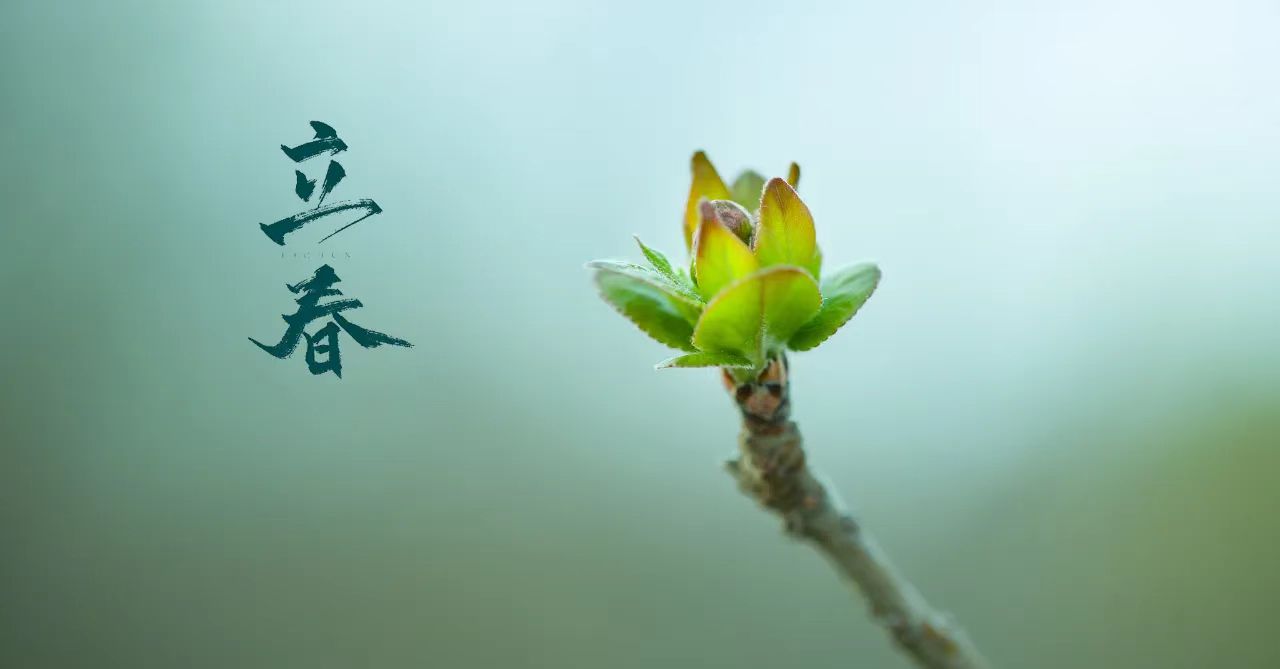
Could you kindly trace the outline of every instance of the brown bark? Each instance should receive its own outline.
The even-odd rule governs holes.
[[[727,465],[743,492],[781,517],[787,534],[814,545],[865,598],[875,621],[885,628],[899,648],[920,667],[931,669],[983,669],[989,666],[961,630],[931,608],[911,584],[899,575],[868,533],[813,474],[807,464],[802,439],[796,423],[790,420],[789,382],[785,358],[777,358],[757,378],[739,383],[726,371],[724,379],[742,414],[743,426],[739,441],[740,457]]]

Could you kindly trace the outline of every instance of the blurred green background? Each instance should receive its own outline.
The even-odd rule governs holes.
[[[600,303],[581,264],[594,257],[638,257],[631,233],[677,256],[690,152],[704,147],[727,177],[748,166],[775,176],[796,159],[829,266],[874,259],[886,273],[879,292],[846,330],[816,352],[793,356],[795,409],[816,464],[857,508],[904,571],[1002,667],[1274,667],[1280,608],[1280,348],[1280,228],[1280,9],[1273,3],[648,3],[18,2],[0,8],[0,184],[5,199],[0,254],[5,299],[0,400],[0,663],[7,667],[906,667],[826,565],[735,491],[719,464],[734,448],[737,418],[713,371],[651,371],[667,353]],[[280,255],[320,249],[303,240],[276,248],[256,226],[297,211],[290,164],[277,147],[306,141],[313,118],[331,123],[352,148],[340,157],[349,175],[333,197],[374,197],[387,211],[326,242],[347,295],[365,301],[353,321],[415,341],[417,348],[364,350],[344,339],[345,379],[310,376],[301,358],[271,359],[245,339],[278,337],[292,301],[283,284],[305,278],[321,261]]]

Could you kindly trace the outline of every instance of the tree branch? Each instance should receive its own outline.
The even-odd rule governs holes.
[[[785,358],[776,358],[759,377],[740,383],[726,370],[724,378],[743,416],[743,428],[739,439],[740,457],[726,464],[743,492],[782,517],[787,534],[813,544],[845,577],[854,583],[868,603],[873,618],[918,666],[927,669],[986,669],[989,665],[960,629],[947,621],[945,616],[933,610],[912,584],[896,572],[887,557],[856,519],[843,509],[838,499],[813,475],[806,464],[802,438],[795,423],[790,420],[789,388]]]

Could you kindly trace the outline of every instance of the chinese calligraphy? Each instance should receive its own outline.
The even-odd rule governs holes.
[[[330,159],[315,207],[267,224],[259,224],[264,233],[278,245],[285,245],[285,236],[313,221],[337,213],[350,210],[364,210],[364,215],[339,228],[320,240],[320,243],[367,218],[382,212],[381,208],[373,199],[362,198],[323,205],[324,199],[346,175],[345,170],[338,161]],[[332,156],[348,149],[347,144],[337,136],[336,130],[327,124],[313,120],[310,124],[315,132],[314,139],[293,148],[281,144],[281,149],[294,163],[301,163],[326,153]],[[296,183],[295,192],[302,201],[309,202],[315,190],[317,180],[309,179],[301,170],[295,170]]]
[[[341,379],[342,369],[339,336],[343,331],[362,348],[369,349],[384,345],[413,347],[408,341],[357,325],[346,318],[342,313],[363,307],[361,300],[342,297],[343,293],[333,286],[341,280],[329,264],[319,267],[310,278],[295,284],[285,284],[289,291],[300,296],[296,299],[297,309],[293,314],[281,315],[287,326],[278,343],[267,345],[251,337],[250,341],[273,357],[284,359],[292,355],[302,340],[306,341],[306,362],[309,370],[314,376],[330,372]],[[347,175],[343,166],[331,157],[349,149],[331,125],[312,120],[311,125],[315,133],[313,140],[293,147],[281,145],[281,149],[290,160],[298,164],[328,153],[331,158],[317,192],[317,179],[308,178],[301,170],[295,170],[295,195],[304,202],[310,202],[315,195],[315,206],[270,224],[259,224],[264,233],[277,244],[283,246],[287,235],[313,221],[347,210],[363,210],[365,214],[318,240],[324,241],[364,219],[382,212],[381,207],[371,199],[363,198],[325,204],[324,200]],[[312,322],[327,319],[325,324],[313,332],[306,331]],[[323,303],[324,298],[339,298]]]
[[[300,340],[305,338],[307,343],[306,361],[311,374],[320,374],[330,371],[341,378],[341,359],[338,344],[339,327],[363,348],[375,348],[384,344],[405,347],[413,346],[407,341],[358,326],[342,316],[341,312],[360,308],[364,305],[359,299],[343,298],[320,305],[321,298],[343,295],[333,285],[341,281],[332,267],[326,264],[320,267],[311,278],[293,285],[285,284],[291,293],[303,293],[296,301],[298,308],[292,315],[281,315],[288,327],[278,342],[270,347],[250,337],[254,344],[276,358],[283,359],[292,355]],[[304,330],[311,322],[326,317],[332,320],[314,334],[309,334]],[[317,359],[317,353],[326,355],[323,361]]]

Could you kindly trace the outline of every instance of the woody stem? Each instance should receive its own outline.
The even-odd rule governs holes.
[[[896,645],[920,667],[927,669],[986,669],[989,665],[963,632],[928,604],[912,584],[898,573],[870,535],[808,468],[797,424],[790,420],[789,387],[785,358],[777,358],[758,378],[741,383],[725,372],[725,384],[731,391],[743,417],[739,457],[726,465],[744,493],[783,519],[785,531],[794,538],[809,542],[833,564],[839,573],[849,580],[867,602],[873,619],[887,631]]]

